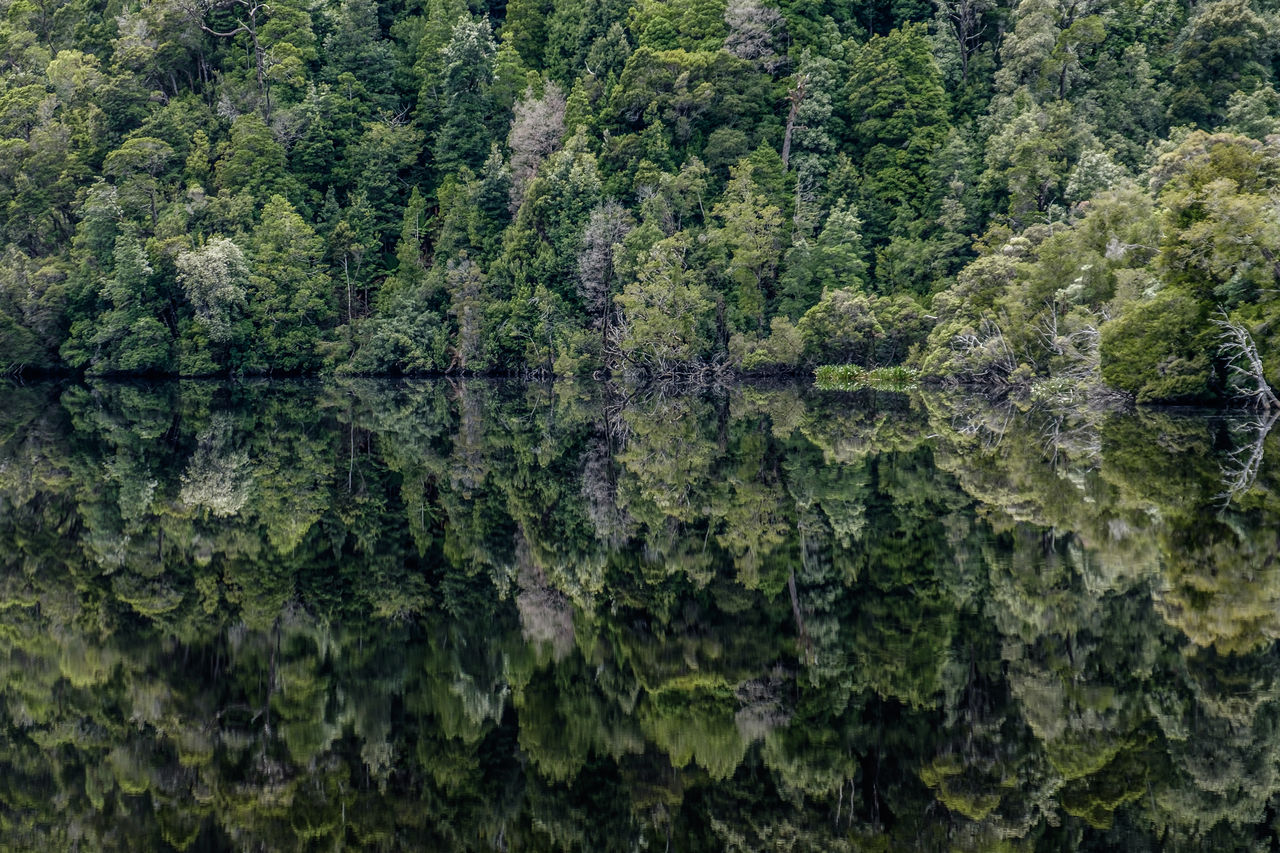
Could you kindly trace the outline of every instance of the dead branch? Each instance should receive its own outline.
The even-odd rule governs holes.
[[[1255,406],[1270,409],[1280,408],[1280,401],[1266,380],[1264,366],[1249,330],[1240,322],[1231,320],[1224,309],[1220,309],[1221,318],[1211,321],[1220,329],[1219,340],[1219,351],[1226,361],[1234,386],[1241,397],[1251,400]]]

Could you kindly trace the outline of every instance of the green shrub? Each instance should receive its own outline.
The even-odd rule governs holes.
[[[1134,306],[1101,328],[1101,368],[1104,381],[1112,387],[1134,394],[1139,402],[1191,402],[1208,397],[1211,372],[1212,330],[1196,300],[1174,290],[1164,290],[1151,299]]]

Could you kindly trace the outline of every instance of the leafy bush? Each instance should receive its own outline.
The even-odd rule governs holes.
[[[1209,394],[1211,367],[1212,330],[1195,300],[1175,290],[1164,290],[1151,299],[1140,302],[1102,328],[1101,367],[1104,380],[1113,387],[1134,394],[1139,402],[1187,402],[1205,399]]]

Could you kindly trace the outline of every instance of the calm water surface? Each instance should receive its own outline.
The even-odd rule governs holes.
[[[1280,794],[1280,433],[1247,416],[1109,413],[1064,416],[943,396],[822,394],[800,386],[744,387],[705,396],[609,395],[594,387],[372,382],[4,387],[0,412],[0,848],[18,850],[1090,850],[1275,850]]]

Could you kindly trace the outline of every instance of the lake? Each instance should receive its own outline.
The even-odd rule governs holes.
[[[0,422],[0,835],[12,850],[1021,850],[1276,849],[1280,792],[1280,432],[1252,413],[1084,412],[1065,414],[944,394],[826,393],[801,385],[743,385],[692,396],[567,384],[368,381],[6,386]]]

